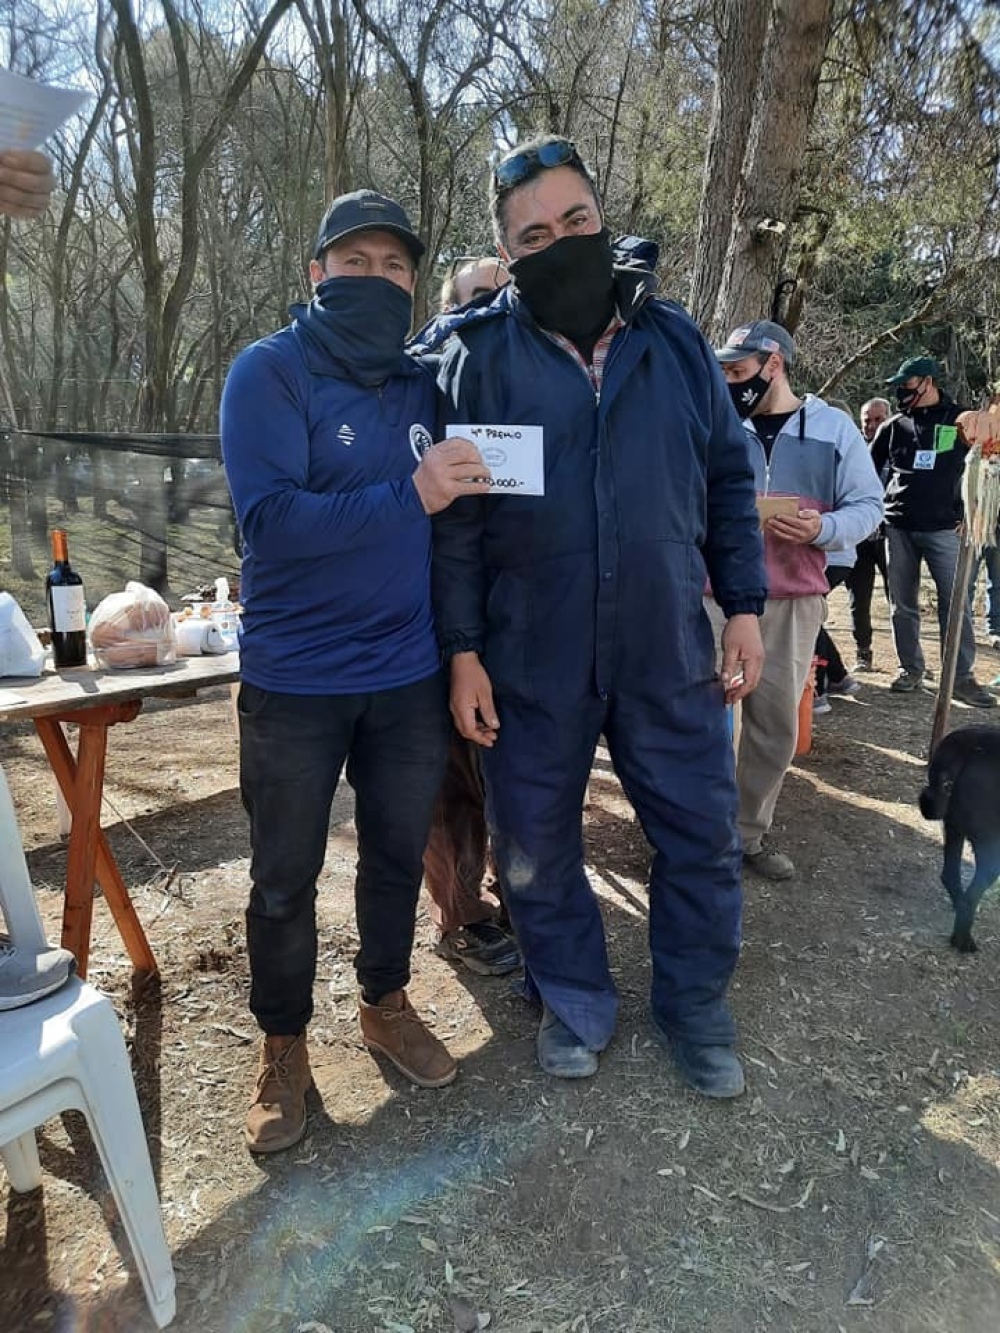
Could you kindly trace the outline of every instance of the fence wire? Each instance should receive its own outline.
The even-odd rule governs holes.
[[[44,577],[51,563],[50,532],[59,526],[68,532],[71,562],[84,579],[88,609],[130,580],[140,579],[157,587],[175,607],[184,594],[209,586],[220,574],[238,588],[239,560],[236,526],[222,465],[219,438],[215,435],[5,431],[0,434],[0,587],[14,595],[34,625],[46,624]]]

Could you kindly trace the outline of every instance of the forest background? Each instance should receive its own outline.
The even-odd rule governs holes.
[[[285,323],[290,302],[308,297],[307,262],[325,202],[345,190],[369,185],[402,201],[428,247],[416,290],[415,325],[433,310],[441,280],[459,259],[494,250],[484,205],[490,165],[507,146],[540,129],[571,136],[596,175],[612,232],[640,234],[659,243],[661,291],[686,305],[713,340],[744,318],[775,316],[795,332],[802,352],[794,383],[860,405],[908,353],[927,350],[942,358],[955,396],[978,404],[1000,378],[1000,123],[1000,7],[968,0],[362,0],[95,0],[0,0],[0,60],[19,74],[89,90],[85,108],[47,148],[55,157],[60,186],[44,223],[0,225],[0,417],[7,431],[2,460],[9,520],[6,583],[37,587],[38,548],[53,521],[81,514],[116,525],[146,581],[167,585],[167,548],[182,559],[181,583],[196,578],[207,539],[219,545],[209,564],[237,563],[224,538],[225,502],[214,435],[224,374],[240,347]],[[74,434],[160,433],[168,442],[128,441],[128,454]],[[203,538],[176,535],[207,504]],[[87,531],[97,579],[110,559]]]

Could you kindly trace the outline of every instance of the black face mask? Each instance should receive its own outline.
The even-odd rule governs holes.
[[[767,380],[759,372],[752,377],[739,383],[729,382],[727,386],[735,408],[740,418],[744,419],[751,415],[754,410],[759,404],[771,386],[771,381]]]
[[[896,399],[901,411],[905,412],[917,405],[920,399],[923,395],[924,390],[920,387],[909,389],[900,386],[896,391]]]
[[[295,313],[300,322],[324,349],[346,376],[367,387],[379,385],[399,371],[404,357],[404,345],[412,317],[412,296],[394,282],[380,277],[330,277],[319,283],[309,306],[296,308]]]
[[[561,238],[543,250],[520,257],[508,266],[517,292],[536,321],[542,328],[560,333],[571,340],[586,339],[602,332],[610,320],[614,309],[614,277],[610,236],[606,228],[596,233]]]

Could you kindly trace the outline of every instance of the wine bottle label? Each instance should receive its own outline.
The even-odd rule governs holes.
[[[54,585],[49,588],[52,601],[53,630],[62,633],[81,631],[86,629],[85,590],[80,586],[60,586]]]

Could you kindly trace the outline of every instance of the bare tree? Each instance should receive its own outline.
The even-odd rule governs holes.
[[[296,0],[296,6],[313,48],[322,83],[325,124],[325,186],[328,199],[350,191],[352,178],[352,166],[349,150],[350,132],[361,80],[365,28],[352,32],[351,21],[354,11],[344,0]]]
[[[412,117],[413,151],[415,155],[418,229],[431,258],[437,253],[450,211],[450,188],[442,199],[441,182],[453,182],[454,145],[450,136],[456,131],[465,139],[463,113],[465,96],[491,61],[503,18],[513,0],[498,0],[469,11],[446,0],[423,0],[405,5],[398,0],[352,0],[359,17],[404,85]],[[414,296],[414,308],[422,318],[428,307],[429,265],[425,262],[420,268]]]
[[[179,188],[179,241],[172,277],[167,272],[158,229],[158,162],[157,121],[145,47],[130,0],[112,0],[122,58],[116,66],[127,82],[130,110],[126,123],[126,139],[134,177],[133,223],[137,241],[137,257],[143,273],[145,345],[140,425],[143,430],[176,429],[175,405],[172,380],[181,318],[195,276],[199,251],[199,202],[203,172],[263,55],[273,31],[294,0],[273,0],[218,93],[206,126],[199,133],[188,44],[192,44],[191,27],[171,0],[161,0],[170,45],[180,105],[181,169]],[[142,552],[139,576],[153,587],[166,587],[166,511],[153,475],[148,476],[147,501],[141,505]]]

